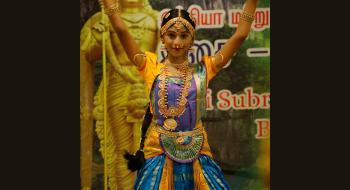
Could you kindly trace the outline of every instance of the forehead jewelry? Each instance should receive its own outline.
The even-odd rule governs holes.
[[[181,28],[181,22],[177,21],[176,21],[174,25],[175,28],[178,33]]]
[[[162,27],[161,28],[160,33],[161,31],[161,35],[162,37],[165,33],[170,27],[171,26],[177,23],[180,23],[184,25],[189,31],[191,36],[193,37],[194,35],[195,30],[191,24],[185,19],[181,17],[176,17],[170,20]],[[180,26],[182,25],[175,25],[175,27]]]
[[[179,31],[181,28],[181,24],[180,20],[176,20],[174,26],[177,32],[179,32]],[[181,17],[181,12],[179,8],[178,11],[178,17]]]
[[[168,29],[169,29],[173,24],[177,31],[179,30],[181,26],[180,23],[184,25],[189,31],[191,36],[193,37],[194,35],[195,30],[193,26],[190,23],[190,22],[185,19],[181,17],[181,10],[178,10],[178,14],[177,17],[170,19],[167,23],[162,26],[160,32],[162,37]],[[170,15],[166,14],[165,18],[166,18]]]

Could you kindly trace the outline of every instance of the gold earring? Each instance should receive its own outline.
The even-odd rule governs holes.
[[[187,50],[191,53],[194,53],[194,49],[195,48],[191,47]]]
[[[166,48],[164,44],[161,44],[161,45],[160,49],[164,51],[166,51]]]

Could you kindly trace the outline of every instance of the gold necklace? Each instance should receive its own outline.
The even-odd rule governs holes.
[[[177,69],[183,69],[187,67],[188,65],[188,59],[187,59],[183,62],[179,64],[174,64],[169,61],[169,59],[166,59],[165,62],[165,64],[170,64]]]
[[[187,59],[183,62],[179,64],[173,64],[168,60],[170,59],[166,59],[165,61],[165,65],[172,65],[176,70],[176,76],[180,76],[180,78],[182,74],[181,72],[186,70],[186,69],[188,66],[188,61]]]
[[[187,60],[183,63],[178,65],[181,72],[180,76],[182,80],[180,92],[178,99],[177,97],[177,102],[176,107],[174,106],[169,106],[168,103],[168,90],[167,90],[169,78],[169,72],[167,64],[165,64],[165,67],[161,70],[159,78],[160,78],[158,97],[159,96],[158,104],[159,108],[159,112],[166,118],[163,125],[166,129],[173,130],[177,127],[177,123],[174,118],[175,116],[179,116],[183,114],[185,110],[185,108],[187,101],[187,97],[189,90],[192,78],[192,68],[188,68],[188,62]],[[169,62],[167,59],[165,63]]]

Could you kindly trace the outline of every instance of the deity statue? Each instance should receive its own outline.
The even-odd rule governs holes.
[[[80,91],[81,145],[81,171],[82,189],[86,190],[91,189],[92,151],[92,138],[94,123],[96,126],[95,130],[100,142],[100,151],[107,165],[108,185],[110,189],[133,189],[134,182],[136,173],[128,170],[126,161],[123,157],[124,151],[134,152],[138,149],[141,137],[141,126],[146,107],[149,101],[143,79],[139,76],[137,68],[131,62],[128,58],[122,45],[106,15],[102,17],[102,13],[98,12],[88,19],[81,30],[80,41]],[[157,23],[159,12],[153,9],[147,0],[119,0],[120,6],[120,13],[131,34],[139,45],[142,51],[150,51],[155,52],[158,44],[159,34]],[[104,80],[101,81],[96,93],[94,95],[94,68],[97,61],[102,59],[102,33],[107,31],[106,38],[106,58],[107,114],[107,137],[104,136],[104,89],[103,91]],[[105,156],[104,149],[105,142],[107,145],[107,151]]]

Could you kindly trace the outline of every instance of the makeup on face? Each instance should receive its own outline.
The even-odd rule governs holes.
[[[175,24],[169,28],[165,34],[165,45],[171,48],[175,51],[177,52],[182,50],[182,49],[186,48],[188,49],[191,43],[191,36],[188,30],[180,23],[179,24]]]

